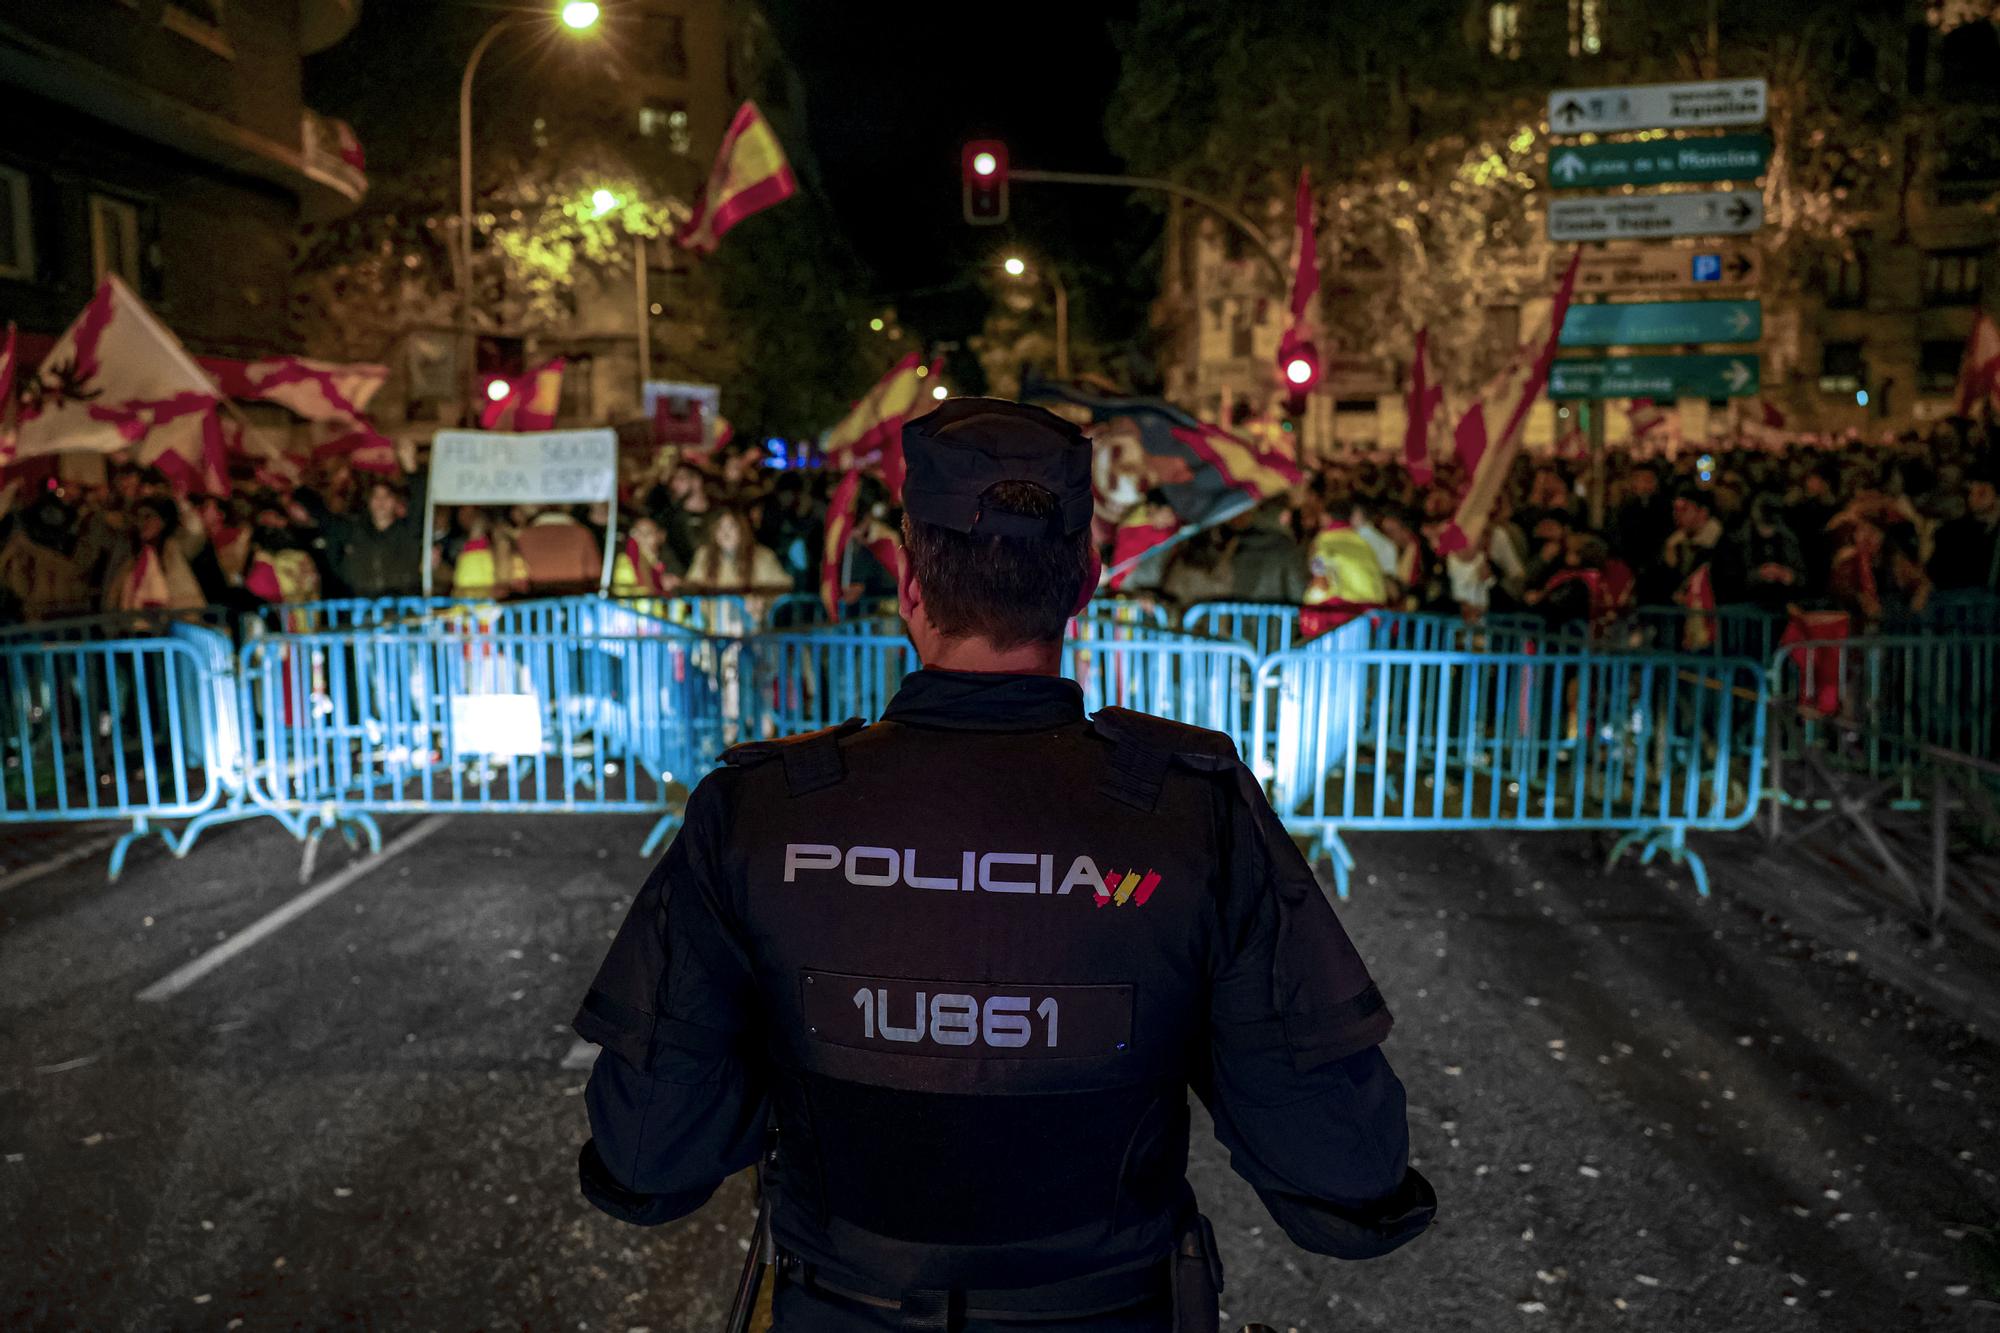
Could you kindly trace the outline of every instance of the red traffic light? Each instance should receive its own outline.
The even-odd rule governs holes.
[[[1008,156],[1005,144],[997,139],[966,142],[962,151],[963,212],[967,222],[974,225],[995,225],[1005,222],[1008,216]]]
[[[1315,387],[1321,378],[1322,370],[1316,347],[1309,341],[1288,339],[1279,356],[1279,366],[1286,388],[1295,395],[1305,394]]]

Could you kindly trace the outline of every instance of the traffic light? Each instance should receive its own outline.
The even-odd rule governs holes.
[[[966,142],[962,151],[963,212],[966,221],[973,225],[997,225],[1006,222],[1009,214],[1008,189],[1008,158],[1006,145],[997,139]]]
[[[1294,415],[1302,414],[1307,397],[1320,381],[1322,374],[1322,367],[1315,344],[1307,339],[1287,337],[1281,346],[1278,362],[1279,370],[1288,398],[1288,410]]]

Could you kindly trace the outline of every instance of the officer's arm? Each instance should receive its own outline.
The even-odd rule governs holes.
[[[749,962],[731,916],[719,869],[720,774],[704,782],[689,799],[686,824],[649,878],[613,943],[573,1025],[580,1035],[603,1046],[584,1094],[593,1137],[582,1149],[578,1166],[583,1194],[598,1208],[629,1223],[654,1226],[694,1212],[724,1180],[758,1159],[766,1120],[765,1093],[747,1051],[753,996]]]
[[[1228,816],[1231,882],[1225,893],[1224,955],[1215,976],[1211,1013],[1212,1085],[1200,1089],[1234,1169],[1254,1187],[1277,1223],[1302,1248],[1347,1259],[1374,1258],[1410,1241],[1431,1223],[1436,1201],[1428,1183],[1410,1167],[1404,1088],[1378,1047],[1389,1028],[1389,1014],[1338,919],[1259,792],[1239,793]]]

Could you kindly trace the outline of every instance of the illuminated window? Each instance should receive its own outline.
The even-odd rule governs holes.
[[[1958,339],[1924,341],[1920,347],[1919,370],[1919,391],[1926,393],[1950,393],[1956,388],[1963,355],[1963,339]]]
[[[1964,305],[1977,303],[1982,285],[1982,254],[1976,250],[1932,252],[1925,257],[1924,276],[1924,300],[1928,305]]]
[[[88,200],[94,277],[100,280],[108,274],[115,273],[136,290],[141,286],[141,266],[139,212],[137,206],[126,200],[92,193]]]
[[[1822,392],[1837,394],[1852,394],[1859,389],[1863,372],[1862,344],[1857,340],[1823,343],[1819,386]]]
[[[1488,9],[1488,47],[1491,54],[1504,59],[1518,59],[1521,53],[1520,38],[1520,3],[1492,3]]]
[[[639,114],[639,129],[642,136],[649,138],[664,138],[669,151],[683,156],[692,150],[689,118],[686,109],[678,104],[641,107]]]
[[[1602,52],[1604,42],[1603,25],[1606,0],[1569,0],[1569,53],[1572,57],[1596,55]]]
[[[32,279],[35,269],[32,220],[32,198],[29,179],[25,174],[10,168],[0,167],[0,277]]]

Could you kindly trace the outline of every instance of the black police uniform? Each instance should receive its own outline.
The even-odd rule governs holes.
[[[1191,1086],[1208,1107],[1233,1164],[1296,1244],[1347,1259],[1385,1254],[1428,1226],[1436,1201],[1408,1161],[1404,1091],[1380,1051],[1390,1014],[1311,872],[1224,735],[1113,708],[1086,720],[1079,686],[1063,678],[924,670],[909,675],[879,722],[735,748],[690,797],[684,827],[642,890],[577,1016],[576,1031],[604,1047],[586,1091],[592,1134],[579,1164],[585,1196],[610,1214],[646,1226],[685,1216],[760,1154],[769,1120],[778,1127],[772,1190],[780,1329],[1214,1329],[1219,1270],[1185,1174]],[[1040,410],[971,399],[912,424],[905,435],[910,513],[982,532],[1021,517],[980,511],[977,495],[998,478],[1042,480],[1088,522],[1088,449],[1074,429]]]

